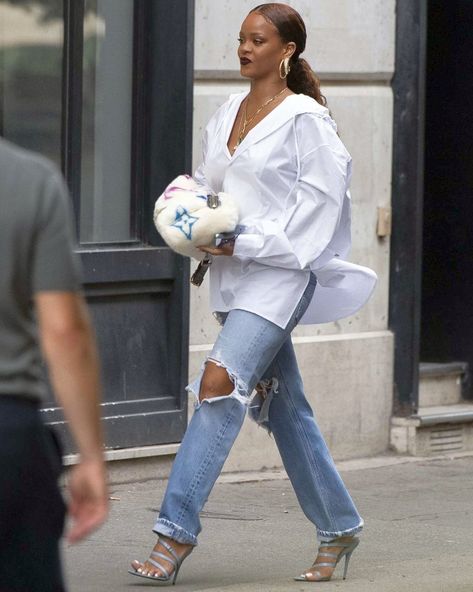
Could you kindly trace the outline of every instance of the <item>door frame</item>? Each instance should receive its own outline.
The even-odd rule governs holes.
[[[395,415],[408,416],[417,411],[419,398],[419,371],[421,311],[422,232],[423,222],[424,164],[424,133],[427,41],[427,0],[396,0],[396,38],[395,73],[392,83],[394,98],[393,133],[392,200],[393,229],[391,239],[389,307],[389,326],[394,334],[394,401],[393,410]]]

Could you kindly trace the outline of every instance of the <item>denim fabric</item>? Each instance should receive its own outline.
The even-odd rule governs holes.
[[[201,529],[199,516],[243,423],[248,407],[250,416],[273,434],[285,467],[304,513],[315,526],[318,538],[325,540],[362,531],[363,523],[338,473],[306,399],[290,335],[305,311],[314,293],[317,278],[311,275],[308,285],[287,327],[283,329],[259,316],[237,308],[220,317],[224,325],[208,359],[225,368],[234,384],[234,390],[231,394],[198,401],[202,373],[188,388],[196,397],[196,408],[173,465],[165,495],[154,531],[183,543],[197,544],[197,537]],[[250,398],[258,382],[257,394]]]

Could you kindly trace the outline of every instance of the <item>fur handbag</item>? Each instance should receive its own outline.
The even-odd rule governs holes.
[[[204,259],[204,253],[197,249],[198,246],[209,246],[215,244],[215,235],[234,231],[238,224],[239,214],[237,206],[233,198],[226,193],[208,194],[190,175],[180,175],[169,184],[156,202],[153,217],[156,228],[168,246],[179,254],[200,260]]]

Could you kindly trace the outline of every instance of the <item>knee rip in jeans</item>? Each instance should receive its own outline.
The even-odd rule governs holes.
[[[247,408],[250,401],[248,385],[238,377],[236,373],[229,368],[222,362],[214,358],[207,358],[203,365],[200,376],[199,378],[188,386],[187,390],[193,394],[195,399],[195,408],[198,409],[202,404],[207,403],[212,404],[227,399],[232,398],[238,401]],[[227,394],[211,396],[202,396],[201,390],[201,386],[206,366],[209,362],[225,370],[233,386],[233,390]]]
[[[194,406],[197,411],[204,403],[213,404],[226,399],[232,398],[238,401],[247,408],[250,418],[260,426],[265,428],[270,434],[269,421],[269,410],[274,394],[278,393],[279,383],[277,377],[261,379],[255,388],[255,393],[253,397],[250,396],[248,385],[233,371],[221,361],[215,358],[208,358],[204,361],[200,375],[195,381],[188,385],[186,390],[194,395],[195,402]],[[224,368],[227,373],[229,378],[233,385],[233,390],[228,394],[202,398],[201,393],[201,385],[206,365],[210,362],[221,368]]]

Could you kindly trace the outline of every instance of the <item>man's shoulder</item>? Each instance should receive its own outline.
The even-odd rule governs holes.
[[[54,176],[55,177],[59,175],[57,167],[48,159],[38,154],[22,148],[3,139],[0,139],[0,179],[5,180],[10,176],[18,181],[27,177],[31,179],[43,179]]]

